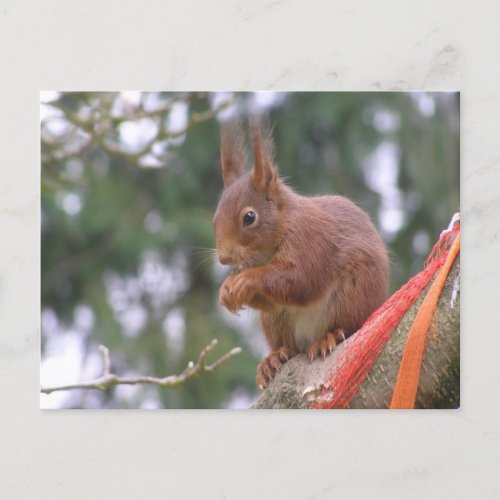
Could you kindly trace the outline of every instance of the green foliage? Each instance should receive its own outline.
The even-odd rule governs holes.
[[[239,345],[244,351],[214,372],[169,392],[144,387],[128,391],[115,388],[104,394],[72,393],[57,403],[65,407],[117,407],[214,408],[247,403],[255,397],[255,367],[264,349],[257,321],[237,323],[217,305],[218,288],[224,276],[206,249],[215,247],[211,220],[222,186],[219,170],[219,120],[229,114],[245,116],[265,109],[274,126],[277,164],[291,186],[303,194],[335,193],[348,196],[370,213],[391,249],[393,263],[392,286],[394,290],[422,268],[424,257],[459,206],[459,103],[457,94],[362,93],[218,94],[141,93],[59,93],[42,105],[42,378],[48,360],[66,357],[65,344],[71,338],[81,353],[79,378],[97,376],[100,369],[94,358],[99,343],[109,346],[115,373],[164,375],[181,372],[214,337],[220,341],[213,356],[220,355]],[[69,382],[62,371],[58,382]]]

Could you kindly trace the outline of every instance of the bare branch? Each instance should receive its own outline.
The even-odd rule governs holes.
[[[111,372],[110,368],[111,368],[109,352],[109,349],[105,346],[100,344],[99,349],[103,357],[103,375],[105,376],[109,376]]]
[[[92,381],[60,386],[41,388],[41,393],[48,394],[58,391],[78,389],[91,389],[103,391],[116,385],[128,385],[147,384],[156,385],[165,389],[169,389],[177,387],[196,377],[206,373],[212,372],[230,359],[241,352],[241,348],[237,347],[233,349],[217,360],[212,364],[206,365],[206,356],[211,352],[217,343],[217,339],[213,339],[201,352],[196,363],[190,362],[184,371],[178,375],[171,375],[163,378],[159,378],[147,376],[129,377],[119,377],[111,372],[109,351],[106,346],[101,345],[99,349],[103,357],[103,375],[97,379]]]
[[[160,105],[155,110],[145,111],[142,107],[129,109],[124,117],[112,117],[110,103],[101,103],[99,118],[83,118],[76,113],[72,112],[62,103],[55,101],[48,105],[61,111],[65,120],[74,127],[70,133],[74,134],[78,132],[83,138],[76,144],[69,145],[66,138],[54,138],[42,128],[42,143],[49,148],[48,152],[42,154],[41,158],[44,165],[78,156],[91,146],[96,146],[109,155],[121,157],[134,166],[142,168],[145,166],[141,162],[145,156],[150,155],[154,157],[159,161],[164,161],[152,152],[154,145],[162,141],[182,137],[194,127],[203,122],[211,119],[232,104],[234,99],[230,98],[218,104],[215,108],[192,114],[185,128],[177,131],[167,130],[166,118],[171,110],[174,101],[169,101]],[[133,152],[126,150],[115,137],[113,133],[122,122],[136,120],[147,117],[155,120],[157,130],[153,137],[145,143],[140,150]]]

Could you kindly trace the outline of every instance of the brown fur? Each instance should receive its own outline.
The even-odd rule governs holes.
[[[258,384],[263,387],[267,384],[279,365],[295,353],[310,351],[312,359],[319,350],[312,344],[331,345],[331,333],[341,328],[347,336],[355,332],[387,296],[389,264],[386,248],[366,213],[346,198],[339,196],[304,197],[295,193],[282,182],[272,161],[272,144],[269,133],[263,137],[258,123],[254,121],[251,125],[254,160],[252,171],[246,173],[242,151],[243,140],[240,128],[230,125],[222,130],[222,165],[224,188],[214,219],[218,255],[222,263],[238,266],[239,272],[228,277],[221,287],[220,302],[233,313],[245,305],[260,310],[262,326],[272,353],[259,367]],[[244,227],[243,218],[249,209],[257,215],[253,224]],[[236,144],[233,152],[229,138]]]

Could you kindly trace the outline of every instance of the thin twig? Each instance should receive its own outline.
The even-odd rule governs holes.
[[[233,99],[229,98],[213,108],[201,112],[193,113],[190,117],[187,125],[183,130],[171,131],[167,129],[165,119],[171,109],[172,103],[162,106],[155,110],[147,112],[142,109],[136,109],[126,117],[118,118],[111,116],[111,111],[103,106],[101,110],[101,117],[99,122],[81,118],[77,113],[72,112],[62,103],[55,101],[47,104],[63,112],[63,116],[76,130],[81,132],[85,137],[78,145],[68,146],[66,139],[58,140],[42,129],[42,141],[51,151],[42,154],[42,163],[46,165],[56,161],[62,161],[72,157],[79,156],[85,150],[93,145],[100,147],[108,155],[121,157],[134,166],[143,168],[141,161],[145,155],[151,155],[161,161],[153,152],[153,146],[159,142],[170,139],[175,139],[184,135],[197,125],[213,118],[232,104]],[[133,152],[126,150],[117,140],[110,137],[110,133],[115,130],[121,122],[138,119],[142,117],[156,118],[157,130],[153,137],[147,141],[140,150]]]
[[[189,380],[205,373],[212,372],[233,357],[241,352],[241,348],[237,347],[227,353],[211,364],[206,364],[206,357],[213,349],[217,343],[217,339],[213,339],[201,352],[196,363],[190,362],[184,371],[179,375],[171,375],[163,378],[159,378],[147,376],[129,377],[119,377],[111,372],[109,350],[102,344],[99,349],[103,357],[103,375],[97,379],[92,381],[60,386],[41,388],[41,393],[48,394],[58,391],[78,389],[93,389],[103,391],[116,385],[125,385],[148,384],[156,385],[162,388],[169,389],[180,386]]]

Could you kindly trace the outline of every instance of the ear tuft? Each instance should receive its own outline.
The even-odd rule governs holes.
[[[221,128],[221,165],[224,187],[226,188],[244,174],[245,168],[247,163],[247,159],[244,136],[240,123],[236,121],[232,121],[224,124]]]
[[[271,194],[276,192],[278,176],[276,170],[273,166],[273,156],[274,150],[270,128],[266,126],[263,133],[259,120],[255,117],[250,120],[250,127],[254,159],[254,165],[251,174],[251,181],[256,190],[266,193],[266,198],[269,198]]]

